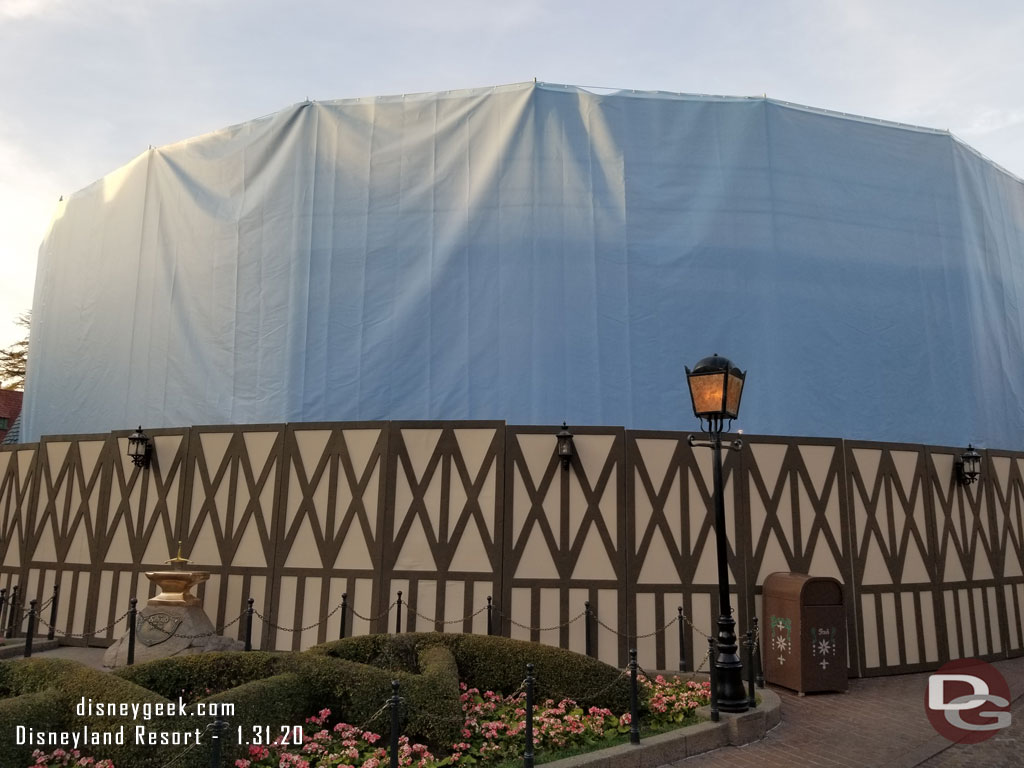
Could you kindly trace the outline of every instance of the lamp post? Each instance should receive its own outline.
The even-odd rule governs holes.
[[[714,663],[718,705],[723,712],[745,712],[748,708],[748,701],[742,678],[742,663],[739,656],[729,592],[729,583],[722,469],[722,432],[728,432],[732,420],[737,417],[746,374],[733,365],[731,361],[716,354],[698,361],[693,370],[686,369],[694,415],[702,421],[701,428],[710,438],[705,441],[699,441],[690,436],[690,446],[710,447],[713,452],[713,484],[720,612],[718,623],[718,655]],[[726,446],[732,450],[740,450],[743,442],[736,440]]]

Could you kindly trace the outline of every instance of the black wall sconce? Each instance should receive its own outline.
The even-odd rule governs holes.
[[[565,421],[563,422],[561,431],[557,435],[557,455],[561,460],[563,469],[568,469],[574,453],[573,435],[568,429]]]
[[[136,431],[128,437],[128,447],[127,456],[131,459],[134,466],[142,468],[148,466],[151,456],[152,446],[150,438],[142,431],[141,424]]]
[[[955,461],[956,474],[958,480],[962,485],[967,486],[975,482],[980,477],[981,459],[981,455],[969,444],[967,451],[957,457]]]

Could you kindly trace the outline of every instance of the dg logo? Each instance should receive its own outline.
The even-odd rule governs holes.
[[[1002,675],[991,665],[976,659],[959,659],[947,663],[928,678],[925,706],[928,719],[938,733],[951,741],[962,744],[970,744],[982,742],[1011,724],[1009,687]]]

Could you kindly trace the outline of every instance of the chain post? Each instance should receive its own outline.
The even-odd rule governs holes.
[[[765,685],[761,656],[758,619],[755,615],[753,618],[754,644],[754,651],[755,659],[753,663],[756,669],[756,681],[757,687],[763,689]]]
[[[534,677],[533,679],[534,665],[529,662],[526,667],[527,671],[526,684],[526,703],[525,726],[525,749],[523,757],[523,764],[524,768],[534,768],[534,752],[533,719],[534,691]]]
[[[630,683],[631,687],[630,700],[631,721],[629,738],[631,744],[640,744],[638,694],[638,674],[637,649],[629,649],[629,656]]]
[[[9,605],[9,617],[8,625],[6,630],[5,637],[9,639],[15,637],[15,629],[17,625],[16,620],[18,609],[18,595],[19,587],[16,585],[12,587]]]
[[[247,600],[245,637],[244,651],[252,651],[252,630],[254,610],[254,598],[250,596]]]
[[[0,631],[5,625],[5,623],[8,601],[6,588],[0,588]]]
[[[344,639],[346,636],[346,619],[348,607],[347,602],[348,597],[347,592],[342,592],[341,609],[341,613],[339,639]]]
[[[589,657],[593,657],[592,632],[592,627],[590,602],[589,600],[585,602],[585,614],[584,618],[585,624],[585,654]]]
[[[487,636],[493,635],[493,611],[492,596],[487,596],[487,603],[486,615],[487,621]]]
[[[137,617],[137,598],[133,597],[130,600],[130,607],[128,613],[128,648],[126,665],[131,667],[134,663]]]
[[[400,703],[399,690],[400,684],[398,680],[392,680],[392,687],[393,695],[389,701],[391,712],[391,723],[389,759],[390,768],[398,768],[399,752],[399,707]]]
[[[745,634],[745,643],[748,653],[747,676],[748,698],[748,707],[753,710],[756,706],[754,656],[754,645],[755,643],[753,630],[748,630]]]
[[[685,633],[683,611],[683,606],[678,606],[678,634],[679,656],[679,672],[686,672],[685,649]]]
[[[217,715],[212,727],[212,732],[210,756],[209,768],[222,768],[221,757],[221,741],[224,734],[226,733],[228,724]]]
[[[396,627],[395,633],[400,635],[401,631],[401,620],[402,598],[402,592],[400,589],[397,593]]]
[[[708,652],[709,666],[710,688],[710,715],[712,721],[718,722],[720,718],[718,707],[717,688],[717,677],[715,668],[716,646],[714,637],[708,637]]]
[[[53,595],[51,599],[51,608],[49,624],[47,635],[47,640],[53,640],[55,635],[55,628],[57,621],[57,612],[59,592],[59,583],[56,583],[53,588]]]
[[[33,598],[30,602],[30,608],[28,616],[28,626],[26,634],[24,657],[31,657],[32,653],[33,636],[35,631],[36,608],[37,600]]]

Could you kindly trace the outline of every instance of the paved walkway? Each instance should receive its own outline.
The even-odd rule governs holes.
[[[1009,768],[1024,767],[1024,671],[1024,657],[993,663],[1006,678],[1015,701],[1012,709],[1013,725],[979,745],[956,746],[936,733],[926,717],[924,706],[928,673],[852,680],[847,694],[813,694],[802,697],[784,689],[773,687],[782,699],[782,723],[760,741],[741,747],[728,747],[672,763],[673,768],[793,768],[799,766],[827,768]]]

